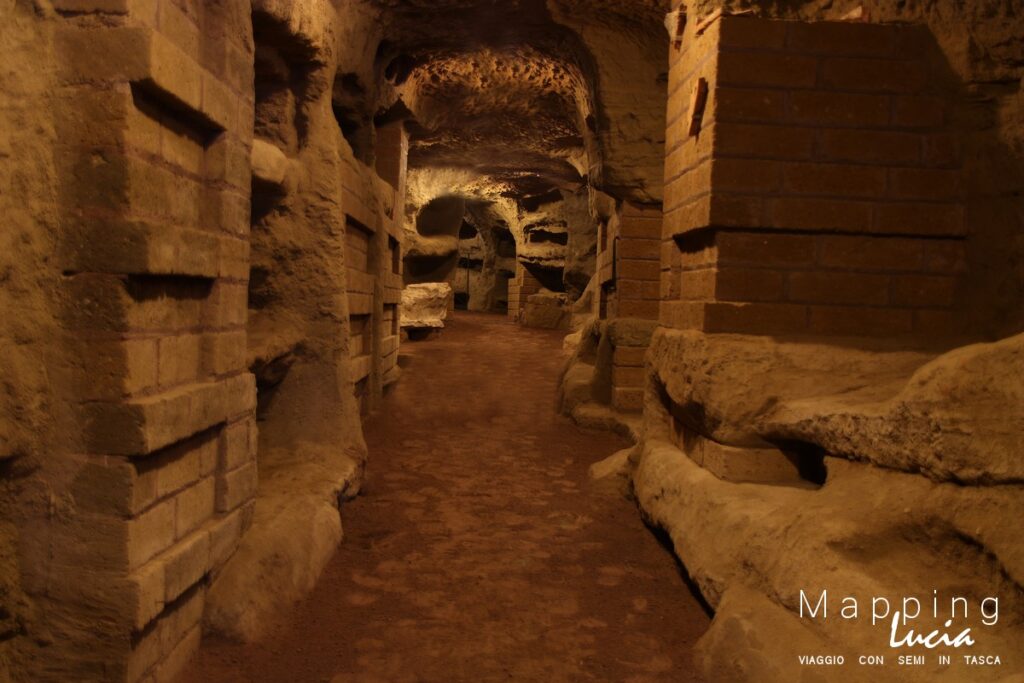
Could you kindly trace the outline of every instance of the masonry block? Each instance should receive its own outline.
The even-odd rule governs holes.
[[[212,522],[210,526],[210,567],[214,571],[225,563],[235,551],[242,536],[251,523],[255,502],[249,502]]]
[[[128,562],[130,569],[140,567],[154,556],[171,546],[174,540],[175,530],[175,503],[173,499],[166,499],[128,522]]]
[[[134,621],[133,626],[136,630],[140,630],[162,612],[166,604],[165,565],[163,561],[156,560],[147,563],[129,576],[129,582],[132,587],[131,592],[134,609]]]
[[[221,512],[230,512],[255,496],[258,481],[256,464],[252,462],[237,469],[223,474],[217,479],[216,502],[216,511]]]
[[[252,411],[255,406],[255,383],[252,374],[243,373],[222,381],[189,385],[156,395],[125,403],[92,403],[82,407],[90,446],[96,452],[124,455],[146,455],[224,421],[230,417]]]
[[[941,329],[956,305],[961,276],[941,268],[963,266],[959,253],[966,232],[960,140],[949,126],[950,92],[930,68],[931,48],[923,29],[905,26],[768,20],[726,15],[714,19],[671,56],[668,122],[659,313],[662,324],[685,329],[753,334],[898,337],[907,341],[925,341],[924,328]],[[710,95],[702,113],[681,95],[691,92],[699,78],[707,82]]]
[[[208,532],[204,530],[190,535],[179,542],[169,551],[165,560],[165,602],[172,602],[201,579],[209,567],[210,540]]]
[[[251,461],[255,444],[250,443],[250,435],[255,436],[251,420],[242,420],[226,427],[222,432],[220,448],[220,469],[225,472],[239,468]]]
[[[175,495],[176,510],[175,515],[176,537],[181,538],[196,529],[212,517],[214,511],[215,495],[215,486],[213,477],[207,477]]]
[[[646,346],[639,347],[623,346],[617,346],[614,351],[613,358],[613,365],[623,367],[642,367],[644,364],[644,360],[647,349]]]
[[[643,408],[644,389],[637,389],[614,387],[612,393],[612,407],[616,410],[622,412],[640,412]]]

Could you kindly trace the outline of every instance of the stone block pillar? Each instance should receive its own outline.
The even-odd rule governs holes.
[[[48,613],[55,645],[47,656],[46,679],[123,681],[172,680],[198,647],[208,578],[229,558],[251,519],[257,483],[254,377],[246,369],[246,314],[253,89],[248,3],[227,3],[214,8],[160,1],[138,6],[122,3],[74,3],[75,12],[55,29],[62,114],[58,123],[61,231],[58,259],[63,274],[64,326],[74,340],[74,409],[83,433],[80,446],[65,464],[71,507],[49,530],[47,558],[31,579],[55,605]],[[96,625],[90,634],[62,630],[75,622]]]
[[[754,334],[901,338],[910,344],[958,334],[957,297],[963,281],[965,224],[958,138],[949,131],[948,103],[926,31],[920,27],[831,22],[809,23],[725,16],[704,25],[690,27],[671,55],[665,175],[661,323],[669,327]]]
[[[521,262],[517,262],[515,277],[509,280],[508,318],[517,322],[521,317],[529,296],[540,291],[542,286],[538,279],[524,267]]]

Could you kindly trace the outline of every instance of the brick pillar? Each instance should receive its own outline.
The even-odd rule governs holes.
[[[383,256],[378,265],[378,279],[382,309],[378,335],[380,339],[379,356],[381,387],[386,386],[398,379],[399,327],[399,309],[402,287],[402,242],[404,234],[401,224],[405,201],[405,187],[409,141],[404,122],[394,122],[377,128],[376,169],[379,177],[395,188],[392,217],[385,217],[381,245]]]
[[[661,207],[643,207],[626,202],[622,205],[618,218],[613,244],[615,304],[610,314],[614,317],[654,320],[658,319],[660,240],[662,215]]]
[[[541,283],[517,260],[515,277],[509,280],[509,293],[508,316],[510,320],[518,321],[530,295],[535,294],[542,288]]]
[[[658,319],[660,293],[659,272],[661,241],[662,214],[660,206],[642,206],[624,202],[610,221],[599,228],[597,271],[601,287],[598,308],[600,318],[609,321],[620,320],[619,327],[637,324],[641,321],[654,321]],[[623,412],[639,412],[642,408],[643,393],[646,380],[643,365],[649,334],[635,334],[622,336],[609,335],[609,342],[612,346],[611,393],[611,407]],[[639,324],[638,329],[651,326]]]
[[[668,113],[661,322],[669,326],[714,332],[900,337],[913,342],[959,333],[954,303],[963,277],[965,225],[957,139],[947,131],[947,103],[929,65],[930,40],[923,28],[897,25],[785,22],[726,16],[704,27],[688,26],[679,48],[672,51]]]
[[[76,403],[83,434],[80,453],[72,457],[74,513],[52,530],[45,571],[49,573],[47,598],[57,602],[57,611],[81,609],[80,615],[57,618],[44,679],[121,681],[173,678],[198,647],[207,578],[229,558],[251,518],[256,487],[255,382],[245,366],[251,127],[253,116],[252,68],[248,19],[238,26],[221,26],[230,13],[187,15],[174,3],[160,2],[157,11],[99,23],[61,25],[56,37],[67,116],[60,127],[61,199],[64,227],[58,259],[65,274],[66,326],[76,339]],[[88,643],[83,632],[61,633],[62,624],[76,621],[96,625]],[[216,61],[200,49],[204,35],[220,35]],[[111,3],[77,3],[78,10],[103,12]]]
[[[349,310],[351,373],[353,388],[364,412],[371,411],[382,398],[384,385],[397,378],[398,332],[396,323],[401,296],[402,240],[403,231],[399,222],[404,200],[408,147],[408,136],[401,121],[377,128],[376,170],[353,158],[344,159],[342,178],[345,211],[347,215],[345,259]]]

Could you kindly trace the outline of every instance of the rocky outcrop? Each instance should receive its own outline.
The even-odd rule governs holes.
[[[872,625],[871,598],[885,596],[897,606],[905,595],[927,601],[935,590],[944,602],[939,619],[923,617],[910,625],[925,632],[944,626],[951,596],[969,595],[973,610],[987,595],[1000,600],[999,624],[985,627],[974,611],[968,623],[985,652],[1014,653],[1022,637],[1021,603],[1024,559],[1011,521],[1024,513],[1024,499],[1018,487],[962,487],[830,458],[828,480],[820,490],[723,482],[699,466],[670,443],[647,436],[633,474],[634,491],[647,519],[670,532],[676,554],[717,615],[700,648],[706,675],[713,681],[793,681],[807,674],[795,657],[806,647],[808,654],[895,652],[888,648],[891,614]],[[800,617],[800,590],[816,605],[822,590],[830,590],[829,619]],[[901,671],[901,680],[963,680],[963,668],[953,667],[944,671]],[[1018,661],[987,671],[972,672],[970,680],[998,680],[1021,669]],[[861,607],[857,621],[837,616],[842,596],[856,596]],[[792,634],[794,640],[772,636],[777,633]]]
[[[665,402],[687,429],[722,444],[755,448],[790,442],[807,443],[833,455],[870,462],[883,467],[924,474],[934,479],[983,484],[1024,482],[1020,461],[1014,455],[1014,418],[1024,404],[1024,394],[1016,379],[1024,361],[1024,336],[961,348],[939,356],[919,351],[885,351],[828,347],[803,343],[781,343],[765,338],[662,330],[655,334],[650,359]]]
[[[571,320],[571,313],[569,309],[567,295],[543,290],[541,292],[528,296],[521,322],[524,326],[556,330],[569,328]]]
[[[566,293],[572,302],[579,298],[594,273],[596,259],[597,221],[586,191],[552,191],[539,197],[511,197],[504,185],[488,182],[486,177],[456,172],[451,169],[427,167],[412,170],[409,177],[409,191],[404,223],[406,242],[404,279],[407,284],[434,282],[450,282],[461,307],[482,311],[504,311],[507,300],[507,280],[515,275],[518,262],[549,290]]]
[[[394,190],[357,157],[354,143],[339,135],[331,83],[342,59],[366,60],[354,50],[343,56],[335,50],[340,35],[351,29],[352,17],[341,17],[337,7],[322,1],[297,4],[267,0],[254,3],[256,104],[254,126],[257,136],[251,149],[252,201],[246,329],[246,365],[256,378],[258,429],[251,430],[249,447],[256,459],[250,479],[257,499],[244,510],[239,548],[224,565],[211,572],[203,619],[206,631],[239,641],[257,640],[311,589],[342,538],[341,499],[357,494],[366,454],[353,387],[353,340],[350,331],[352,301],[361,294],[371,269],[353,263],[352,243],[363,229],[381,233],[394,210]],[[344,279],[345,270],[354,266],[362,273],[357,281]]]
[[[633,486],[644,516],[670,533],[676,553],[717,615],[697,654],[710,681],[796,681],[807,672],[795,662],[794,642],[814,653],[861,655],[888,647],[888,621],[872,625],[869,611],[858,623],[800,617],[800,590],[817,599],[823,589],[858,597],[867,611],[873,596],[930,598],[933,588],[940,594],[998,597],[1003,614],[997,627],[971,621],[977,640],[993,652],[1010,652],[1023,636],[1024,555],[1008,521],[1024,513],[1021,481],[1010,434],[1019,423],[1022,337],[964,347],[943,354],[830,347],[738,335],[716,335],[660,329],[651,344],[643,442],[634,463]],[[908,672],[905,680],[962,680],[963,670],[954,668],[942,674]],[[984,672],[978,680],[998,680],[1018,669]],[[943,627],[944,618],[917,622],[923,632]],[[757,638],[763,629],[788,634],[782,640]]]
[[[361,484],[363,462],[310,442],[299,446],[309,450],[297,458],[294,453],[281,454],[279,467],[261,473],[261,490],[251,528],[230,560],[219,573],[207,596],[207,608],[204,618],[207,628],[225,637],[241,642],[259,641],[290,607],[312,590],[343,537],[339,506],[356,495]],[[283,466],[290,458],[292,466]]]
[[[1024,458],[1020,457],[1020,429],[1024,406],[1024,334],[994,343],[972,345],[951,351],[920,367],[893,397],[879,401],[863,390],[783,402],[758,420],[758,429],[771,440],[798,440],[816,444],[829,453],[903,471],[919,471],[930,478],[977,485],[1024,484]]]
[[[912,372],[932,358],[933,354],[917,351],[875,351],[808,343],[780,342],[768,337],[703,333],[695,330],[674,330],[660,328],[653,334],[649,355],[654,378],[672,403],[696,431],[723,444],[752,447],[771,445],[763,430],[759,430],[760,421],[781,403],[798,399],[815,400],[825,396],[858,390],[862,396],[883,399],[894,395]]]
[[[452,287],[446,283],[424,283],[405,286],[403,290],[400,311],[401,317],[400,322],[401,328],[444,328],[444,322],[451,307]]]

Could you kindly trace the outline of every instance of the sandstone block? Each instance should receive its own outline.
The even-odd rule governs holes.
[[[164,609],[166,596],[165,581],[165,563],[161,560],[154,560],[147,563],[128,577],[134,608],[134,626],[135,630],[141,630]]]
[[[452,287],[447,283],[425,283],[406,286],[403,290],[400,311],[401,328],[439,328],[444,327],[444,321],[450,308],[449,303],[452,296]]]
[[[127,403],[93,403],[83,407],[90,445],[96,452],[126,455],[144,455],[181,440],[236,415],[252,410],[255,405],[254,377],[248,372],[223,381],[189,385],[154,396]]]
[[[207,521],[213,516],[215,499],[215,486],[213,477],[207,477],[179,493],[175,497],[176,510],[175,515],[176,537],[181,538]]]
[[[184,538],[171,548],[164,559],[165,565],[165,602],[171,602],[200,580],[209,568],[210,539],[208,531],[203,530]]]
[[[250,430],[251,420],[244,420],[227,426],[222,433],[221,458],[220,469],[225,472],[234,470],[250,462],[253,450],[250,444]]]
[[[685,451],[693,460],[720,479],[737,483],[748,482],[800,485],[802,481],[797,463],[780,450],[775,448],[743,448],[726,445],[698,436],[689,439]]]
[[[128,523],[128,544],[129,566],[133,568],[140,567],[150,559],[170,546],[174,542],[175,522],[175,503],[173,499],[168,499],[157,504]]]
[[[544,291],[529,295],[520,321],[524,326],[548,329],[568,329],[571,321],[572,313],[568,300],[565,294]]]
[[[210,527],[210,568],[215,571],[225,563],[235,551],[244,531],[247,527],[252,514],[254,503],[240,507],[212,523]]]
[[[170,652],[158,668],[155,679],[156,683],[171,683],[178,680],[188,664],[198,651],[200,646],[202,629],[197,625],[188,632]]]
[[[888,276],[859,273],[825,272],[821,271],[809,272],[797,271],[788,274],[788,300],[798,302],[845,304],[866,306],[887,304],[889,299],[890,278]]]
[[[258,482],[256,464],[252,462],[218,477],[216,493],[216,511],[221,512],[227,512],[238,507],[255,496]]]
[[[254,179],[279,187],[283,186],[287,172],[289,162],[287,156],[274,144],[264,140],[257,138],[253,140],[251,159],[252,175]]]

